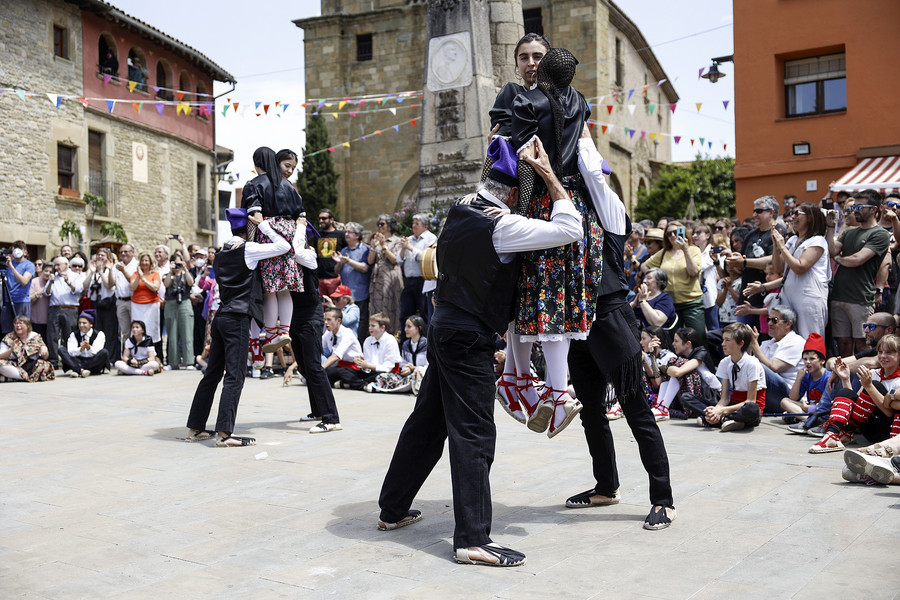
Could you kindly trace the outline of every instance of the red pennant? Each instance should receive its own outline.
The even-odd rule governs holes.
[[[178,96],[178,100],[181,101],[183,100],[185,96],[185,92],[181,91],[179,91],[177,95]]]
[[[238,109],[239,104],[238,102],[234,102],[233,105],[234,111],[237,111]]]
[[[88,99],[85,97],[78,97],[77,100],[81,102],[86,109],[89,105]]]
[[[694,139],[690,139],[691,146],[693,146],[695,142],[695,140]]]
[[[592,122],[590,121],[588,122],[589,130],[591,130],[593,129],[595,124]]]
[[[601,128],[603,134],[605,134],[607,132],[608,126],[606,125],[602,125]]]
[[[266,113],[267,115],[268,109],[270,105],[266,104],[264,105],[263,106],[265,115]]]
[[[409,121],[414,127],[417,127],[416,121],[417,120],[413,119]]]
[[[677,104],[674,103],[669,105],[670,108],[673,115],[676,109]]]
[[[614,106],[612,105],[607,105],[606,107],[608,111],[609,114],[611,114],[614,108]]]

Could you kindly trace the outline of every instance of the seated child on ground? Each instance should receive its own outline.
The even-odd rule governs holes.
[[[682,403],[688,408],[702,414],[697,423],[702,427],[720,427],[722,431],[731,431],[759,425],[765,404],[766,383],[764,370],[758,359],[747,353],[753,333],[748,325],[734,322],[723,330],[722,348],[726,355],[717,368],[716,375],[721,381],[722,387],[719,402],[714,404],[709,399],[699,398],[683,398]]]
[[[831,372],[825,368],[825,347],[823,337],[817,333],[812,333],[808,338],[803,351],[802,356],[804,367],[798,371],[796,378],[789,397],[781,399],[781,407],[785,412],[799,414],[814,412],[825,390],[826,385]],[[788,423],[796,423],[798,418],[785,416],[784,420]],[[800,420],[806,421],[810,419],[801,417]]]
[[[701,345],[698,333],[691,327],[682,327],[675,332],[672,345],[678,358],[659,368],[662,380],[657,398],[652,407],[652,411],[657,421],[668,420],[673,400],[680,399],[685,393],[698,397],[717,398],[721,388],[721,384],[714,374],[704,364],[707,352],[705,347]]]
[[[326,357],[322,364],[330,383],[336,388],[341,388],[343,379],[356,380],[355,371],[360,370],[355,360],[363,356],[362,349],[356,336],[347,328],[342,325],[342,313],[340,309],[333,308],[325,311],[325,324],[326,330],[322,338],[323,353]]]

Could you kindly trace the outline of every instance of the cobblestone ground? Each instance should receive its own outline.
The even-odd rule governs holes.
[[[279,379],[247,382],[238,416],[238,431],[258,438],[257,447],[218,449],[210,442],[186,444],[184,424],[199,372],[178,371],[150,378],[104,376],[35,384],[0,384],[0,483],[0,591],[4,598],[325,598],[633,598],[811,598],[898,598],[897,541],[900,537],[900,488],[845,483],[841,478],[842,454],[809,455],[812,438],[791,435],[773,420],[752,431],[723,433],[678,420],[661,424],[669,452],[678,517],[671,529],[647,532],[640,527],[648,509],[647,480],[625,421],[614,421],[623,503],[603,509],[570,510],[561,505],[566,497],[592,486],[586,446],[578,423],[552,441],[528,431],[498,410],[498,447],[492,475],[495,540],[527,553],[527,565],[512,570],[457,565],[451,558],[452,514],[447,460],[441,461],[413,506],[424,512],[423,522],[394,532],[376,531],[377,495],[398,433],[413,404],[413,397],[336,392],[344,431],[307,436],[310,425],[296,420],[309,411],[306,388],[295,383],[285,389]]]

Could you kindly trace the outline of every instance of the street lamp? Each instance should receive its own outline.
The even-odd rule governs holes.
[[[712,83],[716,83],[720,79],[726,77],[726,74],[719,71],[718,67],[721,63],[728,62],[734,62],[733,55],[712,58],[712,64],[708,70],[700,77],[707,79]]]

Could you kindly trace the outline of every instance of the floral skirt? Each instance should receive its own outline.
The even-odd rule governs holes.
[[[566,189],[576,208],[583,217],[583,234],[582,239],[565,246],[524,253],[518,282],[515,332],[532,341],[557,341],[565,338],[586,339],[593,321],[596,299],[602,268],[602,254],[603,234],[597,216],[588,204],[589,198],[580,186],[572,185],[580,181],[580,176],[564,178],[563,183],[576,189]],[[552,210],[552,200],[546,192],[541,196],[532,198],[526,216],[549,221]]]
[[[264,294],[273,293],[284,290],[299,292],[303,291],[302,274],[299,267],[294,259],[292,250],[287,253],[271,258],[260,261],[259,266],[262,277]],[[296,228],[296,222],[286,217],[265,218],[271,227],[288,241],[292,243]],[[257,228],[254,240],[258,243],[269,243],[273,242]]]

